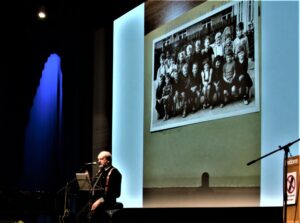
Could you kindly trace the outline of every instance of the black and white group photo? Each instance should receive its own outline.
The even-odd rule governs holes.
[[[151,131],[156,131],[206,121],[259,111],[259,73],[257,46],[257,6],[255,1],[239,1],[224,5],[162,36],[153,40],[152,91]]]

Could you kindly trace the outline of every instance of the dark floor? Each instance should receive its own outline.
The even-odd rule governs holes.
[[[172,222],[173,223],[219,223],[223,222],[238,223],[282,223],[282,207],[235,207],[229,208],[145,208],[123,209],[116,213],[113,217],[113,222],[119,223],[124,222],[154,223]]]
[[[112,221],[114,223],[161,223],[165,222],[180,223],[219,223],[223,222],[238,223],[282,223],[282,207],[234,207],[230,208],[225,208],[125,208],[116,212],[113,216]],[[59,216],[46,214],[40,213],[42,214],[31,215],[27,214],[9,215],[4,216],[2,212],[0,215],[0,223],[73,223],[74,221],[72,215],[64,219],[64,221],[59,221]]]

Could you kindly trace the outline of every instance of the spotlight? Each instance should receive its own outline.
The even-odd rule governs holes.
[[[37,14],[39,19],[45,19],[47,16],[46,11],[44,6],[41,6],[38,12],[38,14]]]

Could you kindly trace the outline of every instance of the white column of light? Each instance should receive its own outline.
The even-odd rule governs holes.
[[[299,135],[299,56],[298,48],[299,44],[299,39],[298,23],[299,5],[298,1],[261,1],[261,17],[262,25],[261,30],[262,42],[261,46],[262,66],[262,104],[261,108],[262,120],[261,155],[267,154],[275,150],[284,145],[297,139]],[[261,206],[283,206],[283,171],[284,151],[280,150],[261,160]],[[298,155],[299,142],[289,147],[293,156]]]
[[[114,21],[113,54],[113,103],[112,132],[112,142],[113,164],[119,169],[122,174],[122,186],[121,197],[117,200],[123,203],[125,207],[142,207],[143,183],[143,142],[144,86],[144,3]]]
[[[298,136],[300,139],[300,66],[298,66],[298,80],[299,78],[298,87],[298,92],[299,90],[298,99],[298,112],[299,110],[298,116],[299,120],[298,125],[298,130],[299,134]],[[298,36],[299,38],[300,36],[300,5],[298,2]],[[298,63],[299,65],[300,63],[300,41],[298,37]],[[300,154],[300,146],[298,146],[298,154]]]

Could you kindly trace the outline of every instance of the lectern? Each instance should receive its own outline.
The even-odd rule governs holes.
[[[287,173],[286,180],[287,206],[287,210],[286,223],[299,223],[299,210],[300,206],[299,201],[299,186],[300,180],[299,182],[300,166],[299,164],[300,160],[300,156],[292,156],[294,157],[289,157],[287,160]]]

